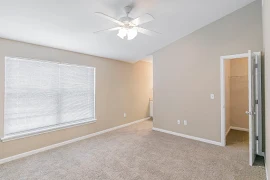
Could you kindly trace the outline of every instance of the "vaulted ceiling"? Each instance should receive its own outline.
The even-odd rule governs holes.
[[[147,56],[186,35],[254,1],[255,0],[23,0],[0,0],[0,37],[10,39],[41,45],[72,51],[92,55],[130,62],[135,62]],[[103,29],[115,27],[115,24],[94,14],[94,12],[102,12],[118,19],[125,15],[124,7],[131,4],[135,7],[129,15],[134,18],[147,13],[151,14],[156,20],[141,26],[148,29],[160,32],[161,36],[153,37],[140,34],[134,39],[130,41],[120,39],[115,31],[106,33],[94,34],[93,32]]]

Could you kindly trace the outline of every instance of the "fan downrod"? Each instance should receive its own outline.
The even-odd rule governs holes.
[[[124,7],[124,9],[127,15],[128,16],[132,9],[132,7],[131,6],[128,6]]]

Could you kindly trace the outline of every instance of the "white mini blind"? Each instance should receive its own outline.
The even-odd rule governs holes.
[[[29,60],[17,58],[12,58],[6,57],[5,62],[5,100],[4,123],[4,134],[7,135],[28,131],[56,126],[62,124],[74,123],[89,120],[95,120],[95,68],[91,67],[71,65],[42,61]]]

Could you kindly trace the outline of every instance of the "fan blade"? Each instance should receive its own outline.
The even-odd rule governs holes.
[[[109,20],[121,26],[124,26],[124,22],[123,24],[122,22],[115,19],[107,15],[100,12],[95,12],[95,14],[99,15],[99,16]]]
[[[161,34],[161,33],[154,31],[153,31],[139,27],[138,28],[138,32],[139,32],[146,35],[151,36],[156,36]]]
[[[96,34],[101,32],[110,31],[115,31],[121,29],[121,27],[114,27],[116,28],[112,28],[98,31],[94,32]]]
[[[144,15],[135,19],[131,21],[132,24],[136,26],[147,23],[155,19],[154,18],[152,15],[148,14],[144,14]]]

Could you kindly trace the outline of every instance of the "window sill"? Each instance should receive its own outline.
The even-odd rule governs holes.
[[[96,121],[96,119],[93,119],[89,120],[84,120],[73,122],[62,124],[52,126],[28,131],[7,135],[2,138],[1,139],[2,142],[5,142],[13,140],[20,139],[24,138],[38,135],[42,134],[59,130],[64,129],[65,129],[82,125],[91,123],[95,123]]]

